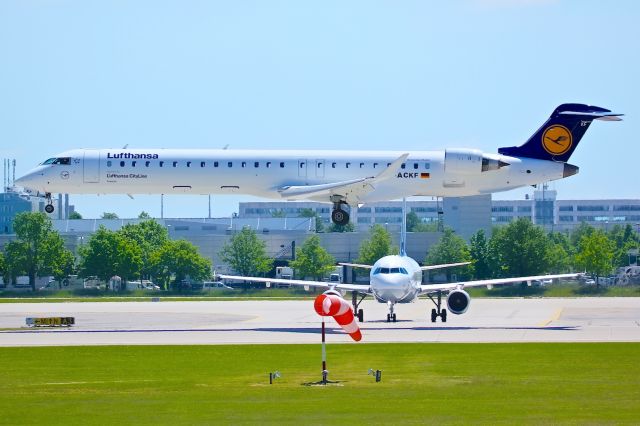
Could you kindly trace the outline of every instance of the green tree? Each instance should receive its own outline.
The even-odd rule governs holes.
[[[286,212],[282,209],[276,209],[271,211],[271,216],[274,218],[282,218],[286,217]]]
[[[595,231],[594,227],[585,222],[581,222],[572,232],[570,236],[570,239],[572,247],[572,252],[575,253],[578,251],[581,239],[585,236],[590,235]]]
[[[117,219],[119,218],[117,214],[113,212],[104,212],[101,217],[101,219]]]
[[[163,246],[169,239],[168,230],[156,221],[152,219],[142,221],[136,224],[127,224],[121,228],[118,232],[125,237],[135,242],[141,250],[141,255],[142,265],[140,271],[141,277],[149,277],[152,272],[152,264],[151,260],[152,254]]]
[[[385,256],[397,253],[398,251],[397,247],[393,247],[390,233],[382,226],[377,224],[370,228],[370,238],[362,241],[359,251],[359,255],[357,263],[372,265],[379,259]]]
[[[330,232],[336,232],[340,233],[345,232],[353,232],[355,231],[355,227],[353,223],[349,222],[345,225],[340,225],[333,223],[328,227],[327,231]]]
[[[572,244],[568,235],[557,232],[552,232],[548,234],[549,245],[547,255],[549,263],[549,268],[547,272],[556,273],[564,273],[572,270],[574,253]]]
[[[80,213],[76,211],[72,211],[69,215],[68,219],[69,218],[71,220],[78,220],[83,218],[81,214]]]
[[[489,242],[490,252],[498,270],[493,270],[501,276],[518,276],[537,275],[545,272],[550,268],[548,253],[549,241],[542,228],[534,225],[527,218],[520,218],[503,227],[498,227],[494,229],[493,235]]]
[[[116,275],[121,277],[125,282],[129,280],[137,278],[142,265],[142,252],[139,246],[135,242],[118,232],[110,231],[101,226],[98,230],[91,238],[88,243],[81,248],[80,274],[85,277],[90,276],[96,276],[101,280],[107,282],[111,277]]]
[[[305,240],[301,248],[296,250],[296,260],[289,263],[295,269],[299,277],[312,277],[317,280],[321,280],[323,276],[331,271],[335,264],[335,260],[320,244],[320,239],[317,235],[313,235]]]
[[[271,269],[273,260],[267,257],[266,252],[266,243],[258,238],[257,233],[249,228],[244,228],[242,231],[233,235],[229,242],[225,244],[220,252],[221,259],[240,275],[249,276],[266,273]]]
[[[7,253],[13,276],[23,273],[28,274],[31,287],[35,292],[35,276],[49,275],[63,267],[63,263],[67,262],[70,256],[59,234],[53,230],[51,220],[43,213],[22,212],[15,216],[13,226],[17,239],[8,245]]]
[[[425,260],[426,264],[431,265],[452,263],[465,262],[470,262],[473,260],[470,254],[469,249],[464,239],[456,234],[451,228],[446,228],[438,243],[431,247]],[[468,276],[472,274],[472,265],[467,265],[458,267],[443,269],[446,273],[448,281],[451,281],[452,274],[455,273],[464,277]]]
[[[602,230],[594,230],[591,234],[585,235],[581,238],[578,251],[576,254],[576,266],[588,273],[597,277],[609,274],[613,268],[612,265],[614,254],[614,244]]]
[[[420,225],[421,221],[417,214],[413,211],[410,211],[406,216],[406,226],[407,232],[415,232],[415,228],[419,225]]]
[[[167,289],[172,277],[174,278],[174,283],[178,284],[187,277],[194,281],[202,281],[211,277],[211,261],[200,255],[197,248],[191,243],[185,240],[176,240],[178,241],[167,240],[161,247],[152,254],[151,260],[155,278]]]
[[[139,219],[152,219],[151,215],[147,212],[146,211],[142,211],[138,216]]]
[[[413,228],[413,232],[436,232],[440,229],[438,229],[439,223],[437,222],[420,222]]]
[[[5,268],[6,268],[4,255],[1,251],[0,254],[0,276],[4,276]]]
[[[475,277],[478,279],[486,279],[492,276],[490,255],[488,242],[486,238],[484,230],[480,229],[472,236],[470,240],[469,253],[473,262]]]
[[[26,268],[28,247],[26,243],[19,241],[10,241],[5,247],[5,253],[6,257],[5,264],[5,270],[3,276],[5,282],[10,282],[15,284],[18,276],[24,275],[28,274]]]
[[[608,236],[613,243],[614,247],[614,253],[613,264],[617,266],[625,266],[629,264],[629,258],[628,254],[629,250],[638,248],[638,243],[635,232],[630,224],[625,225],[627,226],[616,225],[608,232]]]

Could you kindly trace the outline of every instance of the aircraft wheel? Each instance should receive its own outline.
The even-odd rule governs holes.
[[[432,309],[431,314],[431,322],[434,323],[436,322],[437,317],[437,313],[435,309]]]
[[[392,314],[392,320],[395,324],[396,320],[396,314],[394,314],[396,313]]]
[[[51,204],[47,204],[44,209],[45,209],[45,212],[50,214],[54,212],[54,206]]]
[[[387,314],[387,322],[390,322],[391,320],[391,315],[389,314]]]
[[[349,220],[349,214],[345,211],[339,208],[338,209],[334,209],[331,214],[331,218],[334,223],[342,226],[348,224]]]
[[[443,323],[447,321],[447,311],[444,309],[442,310],[440,315]]]
[[[363,309],[359,309],[357,315],[357,319],[358,317],[359,322],[363,322]]]

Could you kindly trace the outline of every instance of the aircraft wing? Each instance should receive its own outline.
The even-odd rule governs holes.
[[[321,281],[286,279],[255,277],[251,277],[227,275],[216,275],[224,280],[243,281],[284,284],[297,286],[310,287],[314,287],[330,289],[335,289],[349,291],[355,291],[363,293],[370,293],[370,286],[368,285],[333,283]]]
[[[429,265],[420,267],[421,270],[429,270],[447,268],[451,267],[462,266],[470,264],[472,262],[460,262],[458,263],[445,264]]]
[[[439,291],[449,291],[457,289],[462,289],[466,287],[478,287],[514,283],[526,281],[563,278],[575,278],[582,274],[573,273],[575,274],[567,274],[545,275],[507,278],[491,279],[439,284],[425,284],[421,285],[421,293],[429,293]]]
[[[289,199],[301,199],[305,198],[326,195],[328,198],[332,195],[341,195],[350,198],[357,199],[361,196],[370,192],[375,189],[374,185],[378,183],[393,177],[402,164],[405,162],[409,154],[405,153],[393,162],[378,175],[351,180],[316,185],[286,186],[278,189],[278,193],[284,198]]]
[[[343,263],[341,262],[337,265],[354,267],[368,269],[372,269],[373,267],[374,266],[365,264],[347,263]]]

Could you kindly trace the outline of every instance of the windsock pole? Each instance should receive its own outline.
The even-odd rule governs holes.
[[[321,337],[322,359],[322,380],[323,384],[327,384],[327,377],[328,373],[326,367],[326,351],[325,328],[325,320],[323,316],[322,319]]]

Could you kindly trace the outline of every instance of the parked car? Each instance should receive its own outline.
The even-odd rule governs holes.
[[[218,281],[208,281],[203,283],[202,289],[203,291],[220,290],[235,290],[234,288],[226,285],[222,282]]]

